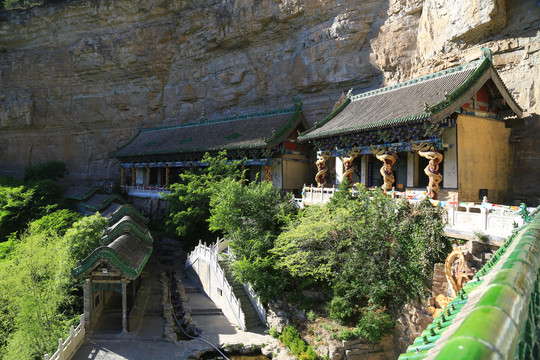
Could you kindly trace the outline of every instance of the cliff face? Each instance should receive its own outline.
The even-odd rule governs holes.
[[[63,4],[0,14],[0,174],[19,175],[23,166],[49,159],[63,160],[69,165],[71,181],[100,181],[118,178],[118,164],[107,155],[131,138],[140,126],[153,126],[195,120],[204,108],[209,119],[229,113],[290,107],[294,96],[302,97],[307,121],[314,122],[326,116],[342,91],[354,86],[355,92],[429,73],[477,58],[483,45],[491,48],[502,77],[520,104],[530,114],[540,113],[537,99],[540,93],[540,8],[535,0],[521,1],[518,6],[502,0],[473,0],[457,9],[453,0],[328,1],[318,0],[209,0],[203,1],[183,0],[77,0]],[[534,116],[519,124],[523,141],[515,144],[516,155],[538,144],[537,136],[530,137],[530,127],[538,127],[539,121]],[[536,164],[540,156],[533,154],[524,166]]]

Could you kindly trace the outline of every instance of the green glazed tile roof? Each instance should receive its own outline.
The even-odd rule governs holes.
[[[152,247],[147,244],[140,241],[134,237],[128,234],[123,234],[107,246],[98,247],[86,258],[82,261],[78,267],[73,270],[72,276],[77,278],[87,275],[103,262],[109,263],[119,271],[127,278],[131,280],[136,279],[141,272],[152,252]]]
[[[308,128],[302,113],[301,105],[288,109],[250,114],[211,120],[204,119],[196,123],[190,123],[158,128],[143,129],[127,144],[110,156],[117,157],[125,157],[154,154],[169,154],[230,149],[265,148],[274,146],[290,134],[299,123],[303,123],[305,128]]]
[[[486,58],[463,65],[387,87],[352,96],[330,115],[300,136],[298,140],[307,141],[332,136],[336,136],[371,130],[380,128],[391,127],[427,121],[438,122],[457,110],[473,96],[488,79],[492,79],[495,84],[510,107],[516,114],[521,115],[521,110],[492,66],[490,59]]]
[[[122,273],[125,278],[133,280],[138,277],[151,254],[153,250],[153,239],[146,227],[147,219],[141,215],[137,210],[130,205],[125,205],[115,211],[110,220],[119,219],[106,230],[102,239],[102,243],[107,245],[96,248],[92,253],[79,263],[79,264],[72,272],[72,276],[77,278],[87,276],[97,267],[102,263],[108,263]]]
[[[534,216],[533,220],[507,239],[503,245],[486,264],[460,292],[456,297],[399,358],[401,360],[424,359],[454,360],[467,359],[528,359],[533,360],[535,356],[533,350],[540,338],[534,334],[540,333],[540,302],[539,287],[540,275],[539,271],[540,255],[540,217]],[[535,215],[539,212],[540,207],[535,210]],[[527,356],[527,348],[531,355]]]

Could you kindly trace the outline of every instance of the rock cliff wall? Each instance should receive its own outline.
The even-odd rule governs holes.
[[[20,175],[23,166],[49,159],[64,160],[70,168],[70,181],[109,181],[119,176],[118,164],[107,155],[131,138],[141,125],[152,126],[191,121],[197,118],[204,108],[208,117],[213,118],[232,113],[290,107],[294,96],[301,96],[309,123],[326,116],[341,93],[352,87],[358,92],[453,66],[479,57],[481,45],[494,50],[494,61],[504,80],[528,115],[527,119],[516,125],[515,156],[517,173],[527,174],[515,181],[523,196],[540,197],[540,187],[522,188],[530,176],[538,178],[540,156],[532,150],[540,141],[529,129],[538,129],[540,82],[540,7],[537,1],[475,0],[457,3],[451,0],[328,1],[322,0],[203,0],[74,0],[67,3],[0,13],[0,174]]]

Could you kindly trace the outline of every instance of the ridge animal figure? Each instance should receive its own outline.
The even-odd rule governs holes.
[[[317,173],[315,177],[318,187],[323,187],[325,186],[327,182],[325,178],[325,175],[328,169],[327,168],[325,164],[326,160],[330,157],[330,154],[326,151],[322,154],[321,154],[316,162],[318,172]]]
[[[439,172],[439,165],[443,160],[443,155],[440,153],[434,150],[432,145],[425,143],[420,144],[422,145],[416,145],[412,140],[412,150],[417,151],[419,155],[429,160],[428,166],[424,170],[425,174],[429,177],[429,183],[427,187],[427,195],[431,197],[435,200],[437,200],[440,189],[439,185],[442,180],[442,176]]]
[[[380,172],[383,178],[384,183],[382,186],[383,191],[388,191],[392,190],[393,185],[395,181],[395,178],[392,171],[392,166],[397,160],[397,155],[388,153],[385,149],[380,147],[376,149],[371,145],[371,149],[372,153],[378,160],[383,162],[383,166],[381,167]]]

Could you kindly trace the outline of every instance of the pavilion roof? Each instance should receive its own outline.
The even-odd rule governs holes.
[[[327,117],[310,129],[299,136],[300,141],[316,140],[327,137],[340,136],[361,132],[425,122],[437,123],[459,110],[462,105],[471,99],[486,82],[491,79],[505,102],[505,106],[510,108],[516,115],[521,116],[522,111],[513,98],[494,68],[489,57],[485,57],[476,61],[398,84],[352,96],[348,95],[347,99]]]
[[[152,246],[138,239],[130,234],[122,234],[107,246],[102,246],[97,248],[74,269],[72,273],[73,277],[81,277],[90,273],[102,263],[105,262],[117,269],[122,275],[131,280],[136,279],[142,271],[152,252]]]
[[[137,216],[137,211],[130,205],[125,205],[115,211],[114,215],[111,219],[118,218],[118,220],[106,230],[101,240],[103,244],[108,244],[97,248],[89,255],[73,270],[72,275],[75,277],[87,276],[89,274],[102,263],[108,263],[120,272],[125,277],[132,280],[138,277],[152,252],[153,248],[153,240],[151,235],[140,219],[146,219],[141,215]],[[122,209],[126,209],[130,212],[122,212]]]
[[[112,154],[113,157],[127,157],[157,154],[173,154],[205,151],[262,148],[271,148],[283,141],[296,127],[299,123],[303,123],[305,128],[308,127],[302,113],[301,105],[295,105],[293,108],[259,113],[249,114],[211,120],[203,119],[198,122],[156,128],[142,129],[132,140]]]

